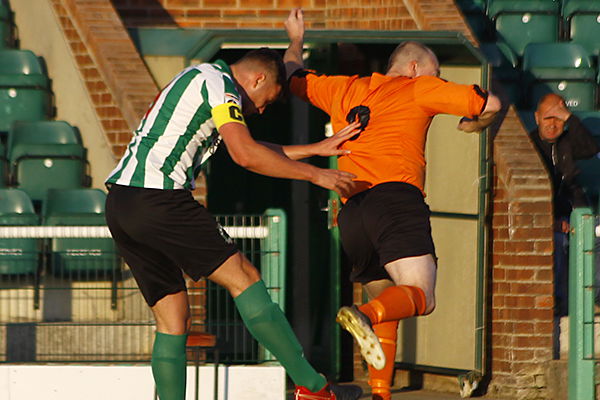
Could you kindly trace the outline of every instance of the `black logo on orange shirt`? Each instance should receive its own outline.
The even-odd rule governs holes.
[[[370,109],[366,106],[360,105],[351,109],[348,113],[345,120],[349,123],[355,122],[358,118],[360,125],[361,132],[355,135],[352,138],[348,139],[352,141],[357,139],[362,131],[366,128],[369,122],[370,118]]]

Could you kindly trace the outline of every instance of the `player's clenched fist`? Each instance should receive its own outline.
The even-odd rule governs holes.
[[[304,35],[304,27],[303,12],[301,8],[295,8],[291,10],[291,11],[287,19],[284,23],[290,41],[302,40]]]

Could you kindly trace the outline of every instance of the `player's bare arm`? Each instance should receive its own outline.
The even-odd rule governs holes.
[[[458,128],[459,130],[470,133],[473,132],[480,132],[487,127],[492,124],[501,108],[501,102],[499,98],[493,94],[489,93],[486,105],[482,113],[477,117],[479,118],[473,120],[464,118],[459,122]]]
[[[303,11],[299,8],[293,8],[290,13],[284,24],[287,33],[290,40],[290,44],[284,56],[284,65],[285,63],[287,77],[289,78],[292,73],[299,69],[304,67],[302,55],[305,28],[304,26]]]
[[[314,156],[337,156],[351,154],[349,150],[339,149],[342,144],[360,132],[360,122],[354,122],[341,129],[332,136],[315,143],[303,145],[281,145],[265,142],[258,142],[293,160],[298,160]]]
[[[218,129],[234,162],[246,169],[256,173],[273,177],[305,180],[329,190],[333,190],[342,195],[350,192],[354,184],[352,180],[355,176],[347,172],[318,168],[308,164],[292,160],[262,144],[255,141],[251,136],[246,126],[239,123],[231,122],[223,125]]]

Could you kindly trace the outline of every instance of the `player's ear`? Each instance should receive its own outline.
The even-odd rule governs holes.
[[[417,77],[417,71],[418,65],[417,61],[413,60],[411,61],[410,61],[408,65],[409,67],[409,76],[412,78]]]
[[[254,80],[254,88],[257,88],[262,86],[266,83],[267,79],[266,75],[264,72],[260,72],[256,74]]]

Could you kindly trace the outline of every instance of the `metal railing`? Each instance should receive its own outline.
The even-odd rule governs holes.
[[[121,263],[114,251],[112,241],[106,227],[80,228],[68,227],[0,227],[0,362],[144,362],[150,360],[154,335],[154,319],[143,299],[128,268]],[[193,330],[212,333],[217,336],[221,350],[220,361],[230,363],[255,363],[273,359],[272,355],[260,347],[245,328],[232,300],[226,290],[206,280],[195,282],[187,281],[193,319]],[[271,297],[283,310],[285,299],[286,218],[282,210],[269,209],[262,215],[218,216],[218,220],[250,261],[260,270]],[[59,239],[65,241],[79,241],[59,247]],[[89,241],[90,246],[82,246],[81,241]]]
[[[596,293],[598,289],[595,277],[595,259],[598,255],[598,237],[600,237],[600,227],[597,214],[596,216],[590,208],[576,208],[571,215],[571,224],[572,228],[569,241],[570,245],[569,254],[569,345],[568,368],[568,387],[569,399],[578,400],[595,400],[596,382],[595,369],[600,358],[596,356],[594,341],[596,337],[596,328],[600,323],[595,318],[595,303]]]

